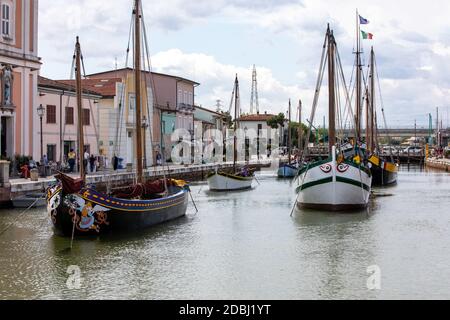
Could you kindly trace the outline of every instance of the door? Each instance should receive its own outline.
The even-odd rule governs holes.
[[[0,157],[5,158],[7,157],[7,140],[6,123],[6,119],[5,117],[1,117],[0,130]]]
[[[64,158],[66,162],[68,154],[72,149],[76,152],[78,151],[76,150],[75,149],[75,141],[64,141]]]
[[[126,163],[128,164],[132,164],[133,162],[134,157],[133,146],[134,143],[133,138],[133,133],[132,131],[128,131],[127,134],[127,148]]]

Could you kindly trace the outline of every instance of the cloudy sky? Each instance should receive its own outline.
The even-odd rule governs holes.
[[[241,104],[244,111],[249,111],[251,88],[252,66],[257,65],[261,112],[277,113],[286,111],[289,97],[296,101],[302,98],[308,118],[310,113],[326,26],[329,22],[334,30],[348,83],[351,79],[355,36],[355,9],[371,23],[362,29],[375,35],[373,41],[364,40],[364,49],[368,54],[371,44],[375,48],[381,87],[389,127],[413,126],[416,119],[419,127],[428,127],[428,113],[436,114],[436,107],[440,107],[443,115],[444,125],[449,125],[450,87],[450,0],[417,1],[413,0],[202,0],[191,1],[171,0],[143,0],[148,34],[153,70],[185,77],[201,83],[197,91],[196,102],[204,107],[213,108],[219,98],[228,110],[235,73],[239,75],[241,87]],[[69,78],[75,36],[80,35],[88,74],[114,68],[117,59],[119,67],[124,67],[133,0],[40,0],[39,34],[40,54],[44,63],[41,75],[55,79]],[[321,100],[316,122],[321,123],[326,111],[326,97]]]

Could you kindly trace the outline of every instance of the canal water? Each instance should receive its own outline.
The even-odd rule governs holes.
[[[0,299],[271,299],[450,299],[450,174],[402,168],[397,186],[377,190],[368,210],[355,214],[339,215],[322,212],[297,211],[290,217],[295,198],[294,189],[290,182],[277,180],[272,173],[261,173],[253,190],[247,192],[214,194],[208,192],[206,185],[193,186],[192,191],[200,211],[197,215],[191,205],[187,217],[137,234],[122,236],[111,236],[94,239],[75,239],[73,249],[69,250],[70,240],[53,235],[47,214],[43,209],[30,211],[22,215],[20,210],[0,210]],[[368,272],[368,268],[380,274],[380,290],[369,290],[367,282],[374,275]]]

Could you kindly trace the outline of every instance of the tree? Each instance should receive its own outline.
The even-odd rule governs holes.
[[[226,112],[221,112],[224,117],[224,121],[226,128],[232,128],[234,121],[233,123],[232,117],[228,111]]]
[[[268,121],[267,119],[267,125],[273,129],[277,129],[281,126],[283,126],[286,120],[284,113],[281,113],[276,116],[271,117]]]

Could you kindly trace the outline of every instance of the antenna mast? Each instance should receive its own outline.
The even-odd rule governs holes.
[[[258,113],[258,115],[260,110],[259,107],[259,98],[258,94],[257,75],[256,66],[254,64],[253,68],[252,83],[251,105],[250,110],[250,114],[254,114]]]

